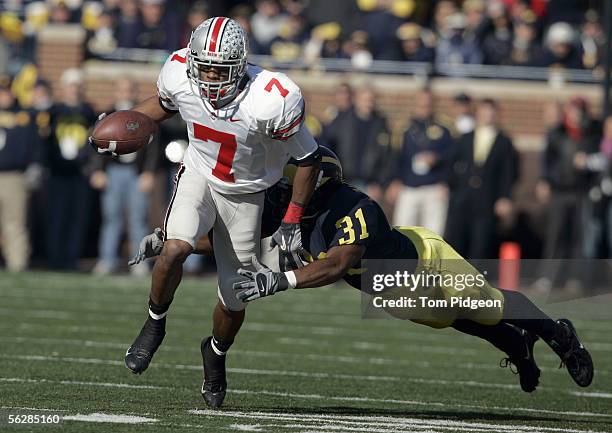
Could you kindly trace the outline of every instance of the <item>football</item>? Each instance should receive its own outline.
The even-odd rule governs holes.
[[[92,141],[95,146],[101,149],[108,149],[119,155],[132,153],[137,151],[152,141],[158,130],[158,126],[151,118],[144,114],[136,111],[128,110],[117,111],[104,117],[96,124],[92,133]]]

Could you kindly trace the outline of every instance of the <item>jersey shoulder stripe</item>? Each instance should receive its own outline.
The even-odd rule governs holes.
[[[286,141],[298,132],[301,125],[304,120],[305,116],[305,103],[304,106],[300,111],[298,111],[294,118],[289,125],[278,130],[273,131],[270,133],[270,137],[277,140]]]

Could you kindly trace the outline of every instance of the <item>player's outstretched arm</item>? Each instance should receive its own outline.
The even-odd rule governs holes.
[[[296,283],[295,289],[320,287],[337,282],[347,274],[348,270],[358,264],[365,252],[365,246],[359,245],[344,245],[331,248],[325,258],[313,262],[304,267],[294,271]]]
[[[242,302],[246,302],[273,295],[278,292],[291,288],[298,288],[321,287],[338,281],[346,274],[349,269],[357,264],[365,252],[365,247],[360,245],[336,246],[330,250],[326,258],[316,261],[298,270],[285,272],[275,272],[263,265],[254,256],[253,263],[255,271],[241,269],[237,272],[247,280],[234,283],[233,287],[236,293],[236,297]]]
[[[146,115],[152,119],[156,122],[159,123],[173,116],[176,112],[169,111],[163,108],[157,95],[155,95],[148,98],[136,105],[133,109],[133,111],[137,111],[142,113]]]

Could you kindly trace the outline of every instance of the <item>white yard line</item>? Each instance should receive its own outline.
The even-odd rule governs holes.
[[[40,411],[61,412],[67,412],[67,410],[59,409],[39,408],[28,407],[12,406],[0,406],[0,409],[16,410],[33,411]]]
[[[483,411],[497,410],[511,413],[522,412],[541,414],[543,413],[552,415],[561,416],[595,417],[612,418],[612,414],[604,413],[564,411],[558,411],[533,408],[472,405],[436,402],[432,401],[421,401],[386,399],[362,397],[342,396],[334,396],[319,394],[302,394],[278,392],[234,389],[229,389],[228,393],[235,394],[258,395],[256,396],[266,395],[285,398],[290,398],[311,400],[330,401],[361,402],[395,404],[399,405],[433,407],[448,408],[454,408],[458,407],[468,409]],[[70,386],[95,386],[117,388],[140,389],[174,390],[178,387],[159,386],[153,385],[137,385],[121,383],[95,382],[70,381],[64,380],[34,379],[11,377],[0,377],[0,382],[29,383],[52,383]],[[214,411],[215,414],[221,413]]]
[[[171,390],[175,388],[162,386],[148,385],[137,385],[121,383],[95,382],[82,381],[62,380],[38,379],[14,378],[0,377],[0,382],[13,383],[51,383],[64,385],[87,386],[94,386],[116,388],[139,389],[151,389],[160,390],[164,389]]]
[[[465,381],[415,378],[395,376],[347,374],[285,370],[259,369],[236,368],[227,368],[228,373],[239,374],[270,376],[300,377],[324,379],[359,381],[388,382],[404,382],[424,384],[445,385],[455,385],[482,388],[505,389],[519,389],[519,385],[509,384],[491,383],[472,381]],[[124,364],[123,361],[94,358],[68,357],[33,355],[10,355],[0,354],[0,358],[7,359],[13,359],[31,361],[54,362],[62,362],[84,364],[94,364],[120,366]],[[159,363],[154,363],[152,366],[167,368],[180,369],[199,371],[203,368],[199,365],[194,365]],[[548,387],[542,389],[557,392],[563,389],[557,388]]]
[[[519,385],[501,383],[458,380],[432,379],[393,376],[377,375],[342,374],[332,373],[285,370],[234,368],[227,368],[228,373],[239,374],[269,376],[304,377],[308,378],[329,379],[340,380],[386,382],[402,382],[439,385],[448,385],[496,389],[520,389]],[[48,356],[38,355],[12,355],[0,354],[0,358],[45,362],[58,362],[120,366],[124,365],[124,361],[95,358]],[[177,369],[182,370],[201,371],[201,365],[160,363],[153,363],[151,367]],[[575,391],[564,388],[547,386],[539,389],[540,391],[553,392],[565,392],[575,396]],[[605,395],[605,391],[600,392]]]
[[[377,429],[383,426],[399,428],[407,427],[428,428],[439,428],[445,430],[455,430],[501,432],[541,432],[584,433],[593,431],[551,427],[520,426],[505,424],[492,424],[481,422],[472,422],[437,419],[426,419],[383,416],[355,416],[323,414],[310,414],[262,412],[223,411],[201,410],[189,410],[192,414],[216,417],[225,417],[264,420],[278,420],[291,422],[314,423],[326,423],[330,426],[337,427],[351,431],[385,432],[389,429]],[[367,426],[366,430],[361,429],[360,426]]]
[[[64,420],[86,422],[104,423],[125,424],[132,424],[153,423],[159,421],[156,419],[139,416],[115,414],[93,413],[85,415],[80,414],[65,416],[61,417]]]
[[[574,392],[569,392],[573,395],[581,397],[602,398],[611,399],[612,397],[612,393],[600,392],[584,392],[572,391]]]
[[[243,331],[268,333],[285,333],[288,326],[293,332],[309,335],[317,335],[341,338],[348,337],[359,338],[376,337],[382,330],[365,328],[356,331],[347,327],[313,325],[303,324],[295,324],[295,320],[291,322],[278,320],[272,323],[268,322],[257,322],[251,318],[242,328]],[[28,323],[28,318],[83,322],[83,311],[79,311],[60,309],[41,309],[29,307],[23,308],[0,307],[0,313],[5,317],[21,318],[20,322]],[[397,321],[401,329],[388,329],[384,330],[386,336],[405,342],[411,342],[416,341],[429,343],[434,342],[456,342],[457,338],[466,340],[470,338],[463,335],[440,334],[436,335],[407,332],[416,324]],[[189,326],[202,315],[171,314],[172,323]],[[101,311],[87,311],[88,320],[97,317],[101,320],[108,317],[108,314]],[[130,322],[129,314],[114,311],[117,315],[114,319],[124,322]]]

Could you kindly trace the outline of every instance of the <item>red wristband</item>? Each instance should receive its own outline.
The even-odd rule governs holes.
[[[299,223],[304,213],[305,209],[303,205],[293,202],[291,202],[288,207],[285,215],[282,222],[287,223],[294,224]]]

